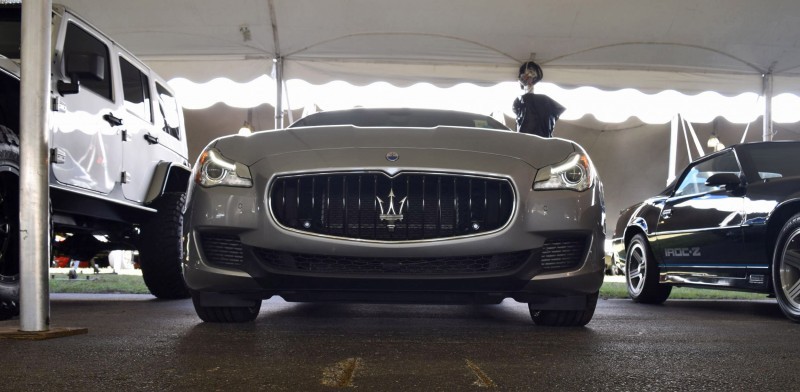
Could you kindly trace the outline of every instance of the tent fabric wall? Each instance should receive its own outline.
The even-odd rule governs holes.
[[[402,85],[417,80],[444,86],[462,82],[485,83],[515,80],[517,64],[533,58],[545,67],[545,80],[566,86],[587,85],[610,89],[629,87],[648,91],[675,90],[691,93],[713,89],[726,94],[761,91],[760,74],[773,72],[776,77],[775,93],[798,92],[800,25],[800,2],[793,0],[754,1],[750,0],[517,0],[484,1],[408,0],[401,2],[386,0],[237,0],[230,2],[198,0],[138,0],[105,0],[100,7],[95,0],[61,0],[122,44],[170,77],[179,75],[200,83],[218,75],[243,83],[266,71],[263,65],[280,56],[287,65],[285,79],[296,78],[319,81],[344,80],[362,84],[377,79]]]

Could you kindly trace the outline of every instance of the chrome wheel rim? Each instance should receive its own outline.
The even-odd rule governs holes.
[[[640,295],[644,287],[646,272],[646,256],[644,246],[638,242],[634,242],[629,253],[627,262],[626,263],[626,273],[628,289],[635,296]]]
[[[779,268],[780,286],[783,295],[789,305],[795,309],[800,309],[800,229],[796,229],[790,236],[786,243],[782,252]]]

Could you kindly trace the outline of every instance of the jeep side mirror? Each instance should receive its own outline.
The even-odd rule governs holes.
[[[71,82],[58,81],[57,85],[58,91],[61,95],[76,94],[80,91],[80,79],[90,78],[100,80],[104,79],[104,68],[105,58],[100,55],[92,53],[70,53],[65,55],[65,73],[70,77]]]
[[[711,187],[724,186],[726,190],[731,191],[737,189],[741,184],[741,180],[738,173],[726,172],[720,172],[712,175],[706,180],[705,185]]]

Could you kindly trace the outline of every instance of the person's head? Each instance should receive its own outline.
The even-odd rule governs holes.
[[[538,82],[543,79],[543,71],[539,65],[532,61],[529,61],[522,64],[519,69],[519,73],[518,77],[520,84],[520,88],[524,89],[528,87],[532,86]]]

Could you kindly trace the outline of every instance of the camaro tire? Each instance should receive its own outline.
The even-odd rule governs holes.
[[[543,326],[571,327],[584,326],[590,322],[595,311],[599,293],[590,294],[586,298],[586,308],[583,310],[540,310],[534,309],[529,303],[529,309],[532,320],[536,325]]]
[[[772,275],[776,299],[783,313],[791,320],[795,322],[800,322],[800,214],[795,214],[783,227],[779,235],[774,254],[772,270]]]
[[[142,227],[142,236],[139,248],[141,259],[140,263],[145,284],[153,295],[161,299],[180,299],[189,297],[189,292],[183,278],[182,265],[183,254],[182,237],[183,219],[182,210],[186,197],[184,193],[166,193],[152,204],[158,211],[157,215]]]
[[[248,307],[213,306],[202,306],[197,299],[193,296],[193,302],[197,315],[205,322],[230,323],[241,323],[253,321],[258,317],[261,305],[260,300],[256,305]]]
[[[0,320],[8,319],[19,314],[19,210],[19,139],[11,130],[4,126],[0,125]]]
[[[637,234],[631,240],[627,247],[627,253],[625,269],[626,285],[630,297],[636,302],[651,304],[660,304],[666,301],[670,294],[672,287],[668,285],[659,284],[659,274],[657,265],[649,246],[648,242],[642,234]]]

